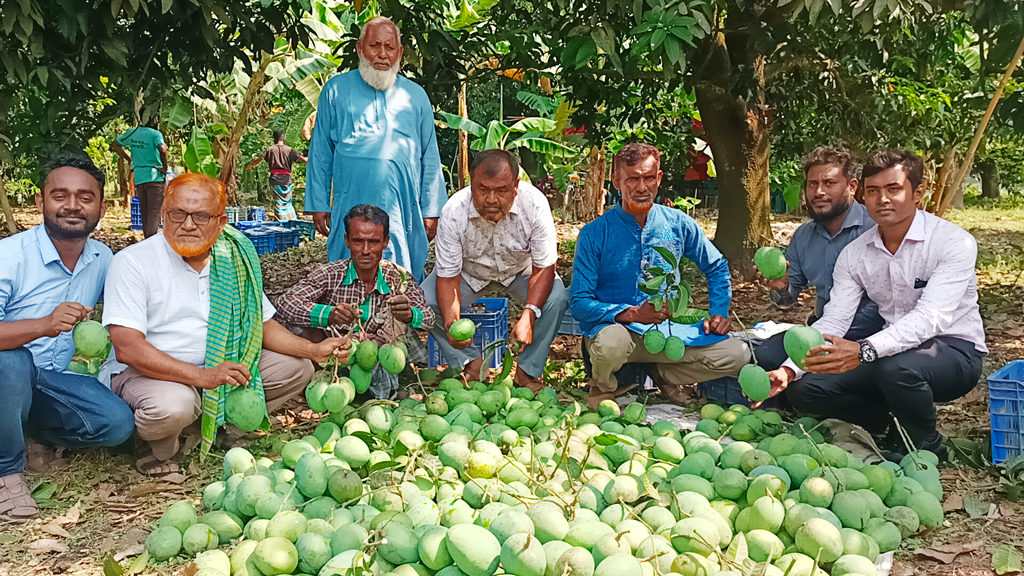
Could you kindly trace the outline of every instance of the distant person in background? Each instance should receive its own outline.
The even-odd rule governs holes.
[[[139,200],[142,217],[144,238],[148,238],[157,233],[161,224],[161,209],[168,165],[167,148],[162,133],[151,126],[139,126],[119,135],[111,146],[111,150],[131,164],[134,173],[135,195]]]
[[[245,168],[249,172],[264,160],[268,163],[270,171],[269,184],[275,198],[275,212],[278,220],[296,220],[297,216],[292,203],[293,186],[292,173],[292,167],[295,162],[307,162],[307,157],[285,144],[286,136],[284,132],[275,131],[273,136],[275,144],[271,146],[260,156],[256,158]]]
[[[399,73],[403,49],[398,27],[389,19],[377,16],[363,25],[356,47],[359,58],[359,68],[334,77],[325,84],[319,100],[318,113],[310,144],[305,211],[312,214],[318,232],[328,237],[328,260],[333,261],[350,257],[344,238],[343,219],[354,206],[366,203],[377,205],[389,214],[390,242],[382,257],[412,272],[418,282],[422,280],[430,242],[435,234],[442,207],[447,199],[434,126],[434,113],[427,94],[421,87]]]

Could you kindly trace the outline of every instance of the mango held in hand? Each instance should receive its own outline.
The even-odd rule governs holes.
[[[754,259],[755,266],[759,269],[761,268],[763,260],[765,254],[773,248],[766,246],[760,248],[755,252]]]
[[[73,330],[73,339],[77,353],[76,355],[91,359],[106,356],[110,342],[107,331],[100,322],[92,321],[84,321],[78,323]]]
[[[656,329],[650,329],[644,335],[644,346],[649,353],[656,354],[662,352],[665,348],[667,338],[663,333]]]
[[[456,321],[451,326],[449,330],[449,334],[454,340],[463,341],[472,339],[475,333],[475,329],[476,327],[472,320],[464,318]]]
[[[248,432],[254,431],[260,427],[267,415],[265,402],[259,396],[255,389],[246,387],[241,387],[229,392],[225,400],[225,416],[227,421]]]
[[[664,351],[667,358],[672,361],[678,361],[683,357],[685,350],[685,344],[678,336],[670,336],[665,340]]]
[[[370,372],[378,362],[378,352],[377,345],[370,339],[359,342],[355,350],[355,354],[356,364],[364,370]]]
[[[761,257],[759,263],[755,254],[755,265],[766,279],[772,280],[782,278],[787,272],[787,264],[785,254],[777,248],[773,247],[764,252]]]
[[[820,345],[827,344],[819,331],[810,326],[798,325],[790,328],[786,333],[784,337],[784,347],[790,359],[802,370],[804,369],[803,361],[807,356],[809,350]]]
[[[743,367],[739,374],[739,381],[742,391],[751,401],[758,402],[764,401],[769,397],[771,384],[770,379],[766,371],[762,368],[754,364],[748,364]]]
[[[386,371],[392,374],[399,374],[404,369],[406,362],[406,353],[401,346],[393,344],[386,344],[381,346],[378,352],[377,357],[380,364]]]

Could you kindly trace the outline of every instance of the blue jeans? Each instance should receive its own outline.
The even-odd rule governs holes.
[[[31,352],[25,347],[0,352],[0,477],[22,472],[25,465],[25,435],[30,436],[41,442],[61,448],[72,449],[99,446],[116,446],[129,439],[134,429],[134,416],[129,406],[110,390],[93,377],[41,369],[35,366]]]

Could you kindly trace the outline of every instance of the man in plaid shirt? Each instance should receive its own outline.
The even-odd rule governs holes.
[[[379,345],[406,338],[407,328],[428,331],[434,323],[435,315],[410,272],[382,258],[390,237],[388,214],[375,205],[363,204],[353,207],[344,219],[346,245],[351,253],[351,258],[331,262],[317,268],[304,280],[282,295],[277,303],[278,315],[286,324],[300,329],[303,336],[314,341],[322,340],[331,326],[345,334],[359,318],[357,330]],[[389,397],[398,381],[382,370],[376,369],[371,387],[376,397]],[[409,348],[411,352],[419,346],[414,342]]]

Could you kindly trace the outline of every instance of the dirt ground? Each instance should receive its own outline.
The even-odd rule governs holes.
[[[104,574],[104,559],[122,560],[137,555],[154,519],[173,501],[198,498],[202,489],[220,470],[219,460],[213,455],[203,464],[192,455],[185,458],[182,474],[155,481],[134,472],[130,455],[102,450],[86,450],[68,454],[69,465],[54,473],[29,477],[37,499],[45,510],[41,518],[26,526],[0,525],[0,576],[30,574]],[[1007,488],[996,467],[977,468],[945,466],[941,472],[947,513],[944,526],[924,531],[904,543],[891,573],[896,576],[927,575],[990,575],[992,550],[1001,543],[1024,547],[1024,510],[1007,499]],[[1024,358],[1024,286],[1020,264],[1024,250],[1024,210],[985,212],[967,210],[956,213],[950,218],[973,233],[979,242],[978,294],[990,352],[985,361],[984,377],[1016,358]],[[987,390],[984,380],[966,397],[939,407],[940,430],[947,436],[968,439],[987,445],[989,428]],[[283,253],[263,257],[266,293],[273,300],[327,258],[323,240]],[[747,326],[765,319],[801,323],[813,309],[814,293],[803,294],[798,306],[781,311],[772,306],[763,287],[749,283],[734,283],[733,309]],[[141,232],[128,231],[128,213],[124,207],[113,207],[94,236],[117,250],[142,239]],[[303,401],[297,400],[274,415],[278,425],[274,433],[303,434],[317,425]],[[572,253],[580,225],[559,224],[560,256],[558,271],[564,277],[571,277]],[[560,336],[553,345],[551,358],[557,362],[580,358],[580,337]],[[803,219],[783,216],[772,222],[777,244],[786,244]],[[132,567],[127,561],[128,573],[189,574],[186,566]],[[16,211],[20,226],[29,227],[42,221],[34,209]],[[695,215],[709,236],[714,233],[714,213],[700,212]],[[694,307],[706,306],[706,290],[697,282]],[[269,448],[272,437],[261,439],[258,445]]]

